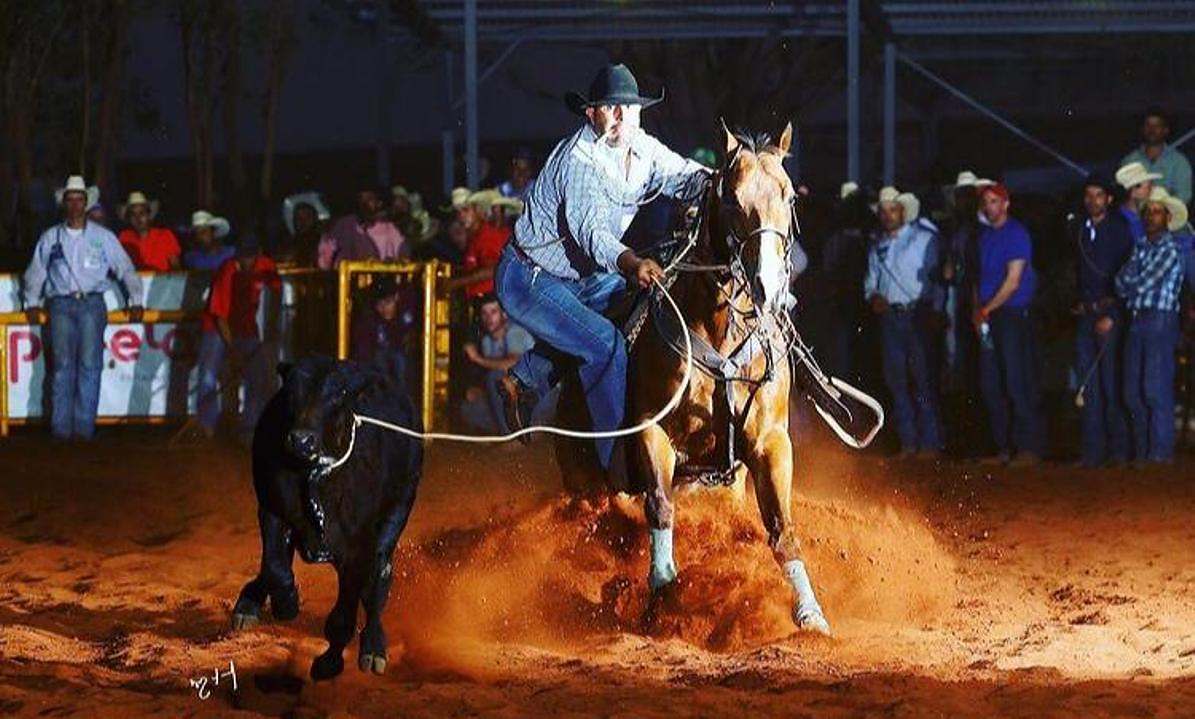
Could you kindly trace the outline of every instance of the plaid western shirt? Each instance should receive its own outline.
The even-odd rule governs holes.
[[[640,206],[660,194],[685,199],[696,196],[709,172],[706,168],[675,153],[645,132],[638,132],[631,142],[629,168],[625,163],[625,149],[612,148],[598,138],[588,123],[556,145],[528,194],[526,210],[516,223],[512,241],[537,265],[550,274],[567,279],[578,279],[598,271],[617,272],[617,257],[629,248],[620,241]]]
[[[1147,238],[1138,240],[1130,258],[1116,276],[1116,289],[1130,310],[1145,310],[1178,311],[1183,277],[1183,267],[1177,242],[1168,231],[1155,242],[1151,242]]]

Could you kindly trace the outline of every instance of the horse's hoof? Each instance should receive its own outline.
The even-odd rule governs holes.
[[[358,663],[359,669],[363,672],[379,675],[384,674],[387,664],[387,659],[385,655],[371,654],[366,653],[359,656]]]
[[[260,617],[256,614],[237,612],[232,615],[232,629],[238,631],[250,629],[260,623]]]
[[[322,654],[314,660],[310,672],[312,679],[318,681],[334,678],[343,672],[343,657],[338,653],[332,653],[330,651]]]
[[[820,608],[815,608],[802,611],[800,610],[794,610],[794,620],[799,630],[818,634],[828,637],[833,636],[829,624]]]

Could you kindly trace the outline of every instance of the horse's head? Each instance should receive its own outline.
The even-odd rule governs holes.
[[[775,144],[768,135],[726,131],[726,153],[717,190],[721,231],[725,233],[725,249],[741,280],[749,283],[754,304],[765,311],[775,309],[783,303],[789,283],[789,254],[795,241],[794,188],[781,163],[791,145],[792,127],[790,122]]]

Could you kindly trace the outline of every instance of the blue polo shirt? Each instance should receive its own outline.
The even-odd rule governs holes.
[[[1119,208],[1119,213],[1128,224],[1132,238],[1136,241],[1145,237],[1145,231],[1143,222],[1137,212],[1123,205]]]
[[[1002,307],[1019,308],[1028,306],[1032,301],[1036,287],[1036,276],[1032,264],[1032,244],[1028,231],[1019,221],[1011,217],[999,228],[986,226],[982,229],[978,243],[979,249],[980,271],[978,290],[979,301],[984,304],[995,295],[1006,278],[1008,262],[1020,259],[1026,262],[1018,288]]]

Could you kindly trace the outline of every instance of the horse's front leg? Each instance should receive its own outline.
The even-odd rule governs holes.
[[[672,550],[674,510],[672,495],[672,482],[675,469],[676,453],[666,432],[658,426],[651,426],[640,435],[639,440],[643,460],[640,464],[640,471],[649,472],[645,500],[645,512],[651,538],[651,561],[648,580],[650,588],[654,594],[676,580],[677,572]]]
[[[798,628],[829,635],[830,627],[816,598],[802,554],[791,514],[793,455],[791,440],[786,430],[778,427],[770,431],[747,457],[746,462],[754,480],[755,492],[771,549],[796,595],[793,617]]]

